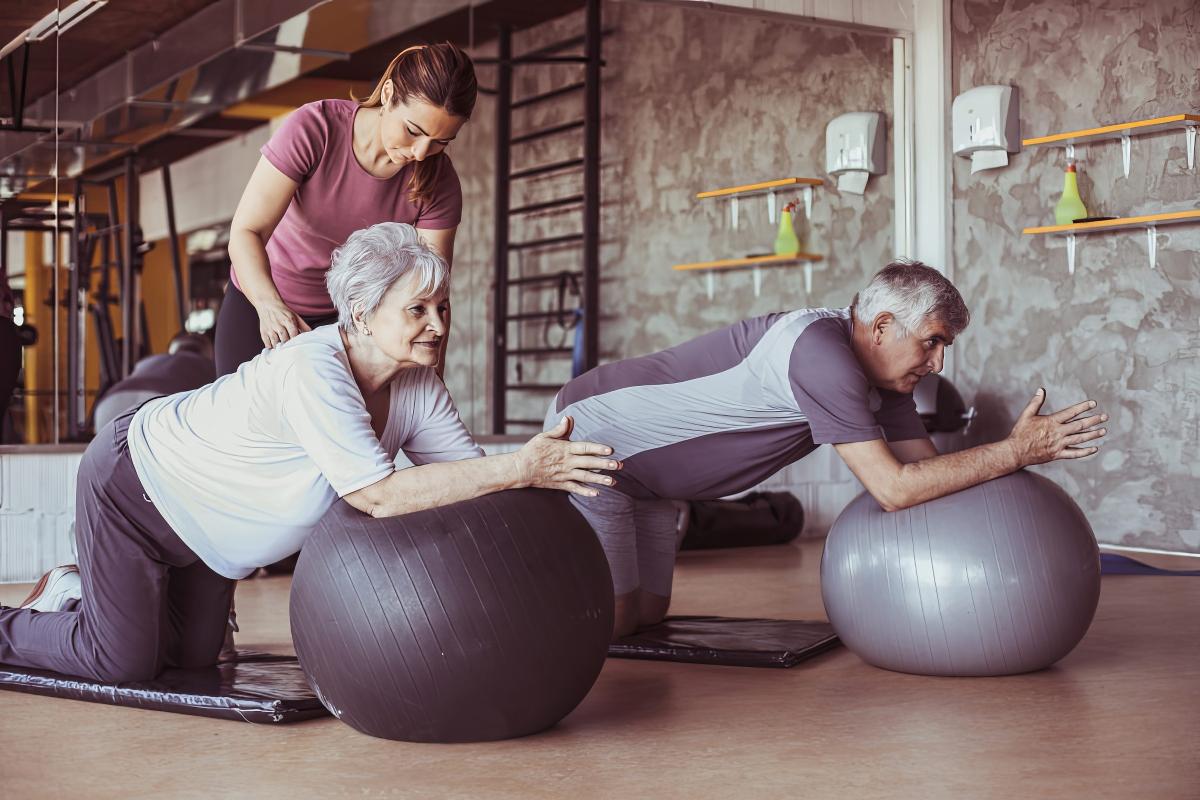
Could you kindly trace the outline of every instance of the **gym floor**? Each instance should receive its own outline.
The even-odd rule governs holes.
[[[989,797],[1186,798],[1200,793],[1200,579],[1112,575],[1105,578],[1097,617],[1079,648],[1050,670],[1007,678],[949,679],[911,676],[872,668],[841,647],[790,670],[715,667],[609,659],[595,687],[576,711],[549,732],[517,740],[473,745],[410,744],[372,739],[331,718],[280,726],[259,726],[0,691],[0,786],[4,797],[378,797],[782,797]],[[795,545],[682,553],[673,613],[823,619],[818,572],[822,540],[806,539]],[[240,646],[289,653],[288,577],[247,580],[239,590]],[[0,602],[19,603],[30,586],[0,586]],[[1191,567],[1183,558],[1154,561],[1159,567]]]

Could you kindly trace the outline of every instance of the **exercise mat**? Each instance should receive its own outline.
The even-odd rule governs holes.
[[[718,665],[787,668],[838,645],[839,640],[828,621],[780,620],[707,616],[672,616],[657,625],[613,642],[607,651],[610,657],[649,659]]]
[[[0,688],[42,695],[131,707],[266,724],[293,722],[329,714],[310,687],[295,657],[240,650],[237,658],[209,668],[189,670],[167,669],[155,680],[113,684],[51,672],[0,664]]]
[[[1112,553],[1101,553],[1101,575],[1148,575],[1171,576],[1200,576],[1200,570],[1178,570],[1158,568],[1126,556]]]

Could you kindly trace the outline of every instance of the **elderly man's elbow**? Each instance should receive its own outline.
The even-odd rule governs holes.
[[[878,487],[867,487],[871,495],[885,512],[892,512],[902,510],[916,504],[901,488],[888,486],[880,486]]]
[[[891,501],[886,497],[882,497],[878,495],[873,495],[880,506],[885,512],[892,512],[900,510],[906,506]]]

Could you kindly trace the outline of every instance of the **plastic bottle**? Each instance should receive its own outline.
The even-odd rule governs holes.
[[[789,203],[780,214],[780,224],[774,244],[774,251],[776,255],[787,255],[794,254],[800,251],[800,243],[794,229],[792,213],[793,204]]]
[[[1088,212],[1080,196],[1078,188],[1076,166],[1072,161],[1067,166],[1064,178],[1064,186],[1062,194],[1055,208],[1055,216],[1056,224],[1062,225],[1071,224],[1074,220],[1088,217]]]

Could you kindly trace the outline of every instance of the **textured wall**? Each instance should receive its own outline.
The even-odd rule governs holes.
[[[1157,270],[1147,267],[1145,233],[1132,230],[1079,238],[1076,275],[1068,276],[1064,239],[1021,235],[1024,226],[1053,223],[1053,206],[1062,187],[1063,150],[1043,147],[1016,154],[1007,168],[971,176],[966,160],[954,159],[954,277],[974,311],[974,322],[958,347],[957,381],[984,413],[976,437],[989,440],[1005,435],[1021,406],[1038,385],[1046,385],[1053,407],[1090,396],[1111,414],[1109,439],[1095,459],[1040,468],[1076,496],[1102,541],[1200,553],[1200,459],[1200,223],[1160,228]],[[953,92],[981,84],[1009,83],[1020,87],[1023,135],[1029,137],[1200,109],[1200,6],[1193,0],[1092,0],[1088,2],[957,0],[952,7]],[[1081,192],[1091,214],[1121,216],[1196,208],[1200,171],[1187,169],[1183,132],[1134,138],[1130,177],[1123,178],[1119,142],[1089,145],[1081,155]]]
[[[740,226],[732,230],[726,202],[694,200],[697,191],[786,176],[827,177],[824,172],[824,125],[836,115],[853,110],[882,110],[891,126],[892,59],[890,38],[732,12],[639,3],[606,3],[603,24],[614,31],[604,41],[602,156],[601,351],[604,362],[659,350],[741,318],[806,305],[845,305],[866,278],[893,256],[893,182],[891,174],[873,178],[864,196],[842,195],[830,186],[817,190],[812,221],[799,227],[805,247],[827,257],[816,266],[812,296],[805,295],[801,267],[774,268],[763,271],[761,296],[755,298],[750,271],[718,275],[715,300],[707,299],[704,277],[673,272],[671,265],[770,251],[775,235],[763,198],[743,202]],[[456,249],[454,342],[448,369],[449,383],[469,425],[476,431],[490,430],[488,407],[494,122],[494,101],[486,96],[452,152],[464,185],[466,210]],[[512,203],[518,205],[581,191],[581,173],[577,170],[513,184]],[[515,132],[580,118],[583,97],[576,95],[514,112]],[[514,170],[578,155],[581,137],[567,135],[513,148]],[[578,211],[553,211],[524,218],[513,229],[513,241],[581,230]],[[581,78],[580,66],[521,68],[513,89],[518,99]],[[571,248],[514,256],[513,274],[578,269],[579,251]],[[582,32],[581,15],[571,15],[515,37],[517,53]],[[524,380],[560,382],[569,376],[566,360],[526,365]],[[538,323],[519,332],[522,346],[557,345],[564,331]],[[555,303],[553,292],[514,294],[509,303],[526,311]],[[524,406],[512,395],[513,416],[542,416],[550,395],[537,395]],[[480,67],[481,83],[494,86],[493,68]]]

